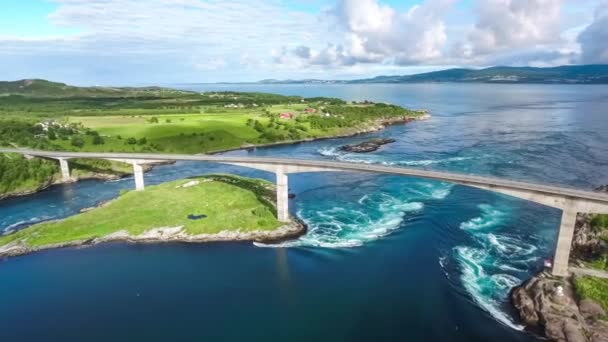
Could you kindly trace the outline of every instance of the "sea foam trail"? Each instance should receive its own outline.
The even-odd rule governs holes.
[[[53,218],[52,216],[44,216],[40,217],[34,217],[28,220],[25,220],[19,221],[8,226],[0,230],[3,233],[0,235],[5,235],[11,233],[18,228],[19,228],[32,225],[38,223],[49,220]]]
[[[300,210],[297,214],[308,226],[307,234],[295,240],[274,244],[253,243],[258,247],[290,247],[307,246],[331,248],[348,248],[361,246],[365,243],[378,239],[389,234],[400,227],[407,214],[422,210],[424,206],[422,202],[410,202],[406,200],[401,200],[385,194],[365,195],[359,199],[357,208],[345,208],[341,206],[336,206],[328,209],[314,210]]]
[[[517,330],[522,330],[523,326],[514,323],[502,308],[508,300],[508,294],[513,287],[519,284],[523,280],[516,276],[524,272],[527,264],[536,260],[537,247],[523,241],[515,235],[502,234],[495,232],[509,217],[508,210],[503,209],[499,210],[490,205],[484,204],[478,206],[481,212],[479,216],[461,223],[460,228],[470,234],[474,242],[474,246],[458,246],[454,248],[453,253],[455,259],[460,267],[460,279],[464,287],[473,299],[478,304],[498,321]]]
[[[455,253],[460,264],[462,273],[461,278],[464,287],[478,304],[498,321],[517,330],[523,330],[523,326],[514,323],[509,316],[500,309],[503,301],[502,294],[509,292],[511,288],[519,284],[520,280],[516,277],[506,274],[487,274],[484,268],[484,263],[489,257],[487,251],[468,247],[460,246],[455,248]],[[499,297],[492,294],[500,294]]]
[[[323,147],[317,150],[320,155],[333,158],[340,161],[361,163],[368,164],[378,164],[390,166],[425,166],[437,164],[444,164],[463,161],[473,159],[473,157],[452,157],[437,159],[404,160],[391,161],[386,159],[386,156],[374,154],[373,153],[365,154],[349,153],[342,151],[340,151],[338,147]]]
[[[489,205],[485,204],[482,204],[477,207],[482,211],[482,215],[478,217],[473,218],[468,221],[464,222],[460,224],[460,228],[466,230],[477,230],[494,227],[502,223],[507,216],[505,212],[496,209]]]

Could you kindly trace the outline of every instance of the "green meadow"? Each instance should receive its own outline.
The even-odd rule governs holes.
[[[91,239],[104,236],[123,230],[133,236],[141,234],[150,229],[182,226],[185,232],[192,235],[217,233],[221,231],[238,231],[243,232],[273,230],[283,225],[275,218],[274,195],[274,185],[268,181],[228,175],[211,175],[209,176],[185,179],[148,187],[142,191],[128,191],[106,205],[59,221],[41,223],[5,236],[0,236],[0,246],[13,242],[30,247],[35,247]],[[195,220],[188,219],[188,215],[206,215],[206,218]],[[194,181],[199,183],[186,187],[181,186]]]

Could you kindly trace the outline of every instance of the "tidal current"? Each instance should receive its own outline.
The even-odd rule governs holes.
[[[415,178],[357,173],[313,173],[290,175],[291,212],[309,224],[309,232],[300,238],[277,245],[242,243],[128,245],[112,243],[91,248],[53,250],[0,261],[0,341],[202,340],[290,340],[525,341],[537,339],[519,326],[508,303],[509,290],[542,269],[543,260],[552,256],[560,214],[558,210],[473,188]],[[258,91],[307,96],[329,96],[352,100],[371,100],[430,110],[431,120],[393,126],[379,132],[360,136],[226,153],[230,155],[275,156],[370,163],[503,177],[510,179],[590,189],[608,182],[608,86],[436,84],[396,85],[182,85],[178,87],[203,91],[220,90]],[[37,222],[65,217],[118,195],[121,189],[133,188],[132,178],[112,182],[88,181],[58,186],[34,195],[0,201],[0,234],[19,229]],[[156,167],[144,177],[148,185],[211,172],[226,172],[273,179],[273,174],[229,166],[190,162]],[[398,141],[369,154],[341,153],[337,147],[371,137],[391,137]]]

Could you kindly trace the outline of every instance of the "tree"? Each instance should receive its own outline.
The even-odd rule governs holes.
[[[137,139],[133,137],[131,137],[127,139],[127,144],[132,145],[138,144],[137,143]]]
[[[144,137],[140,139],[139,138],[138,143],[140,145],[145,145],[147,143],[147,139]]]
[[[81,148],[85,145],[85,142],[83,138],[79,136],[73,136],[71,139],[71,145],[76,147]]]
[[[92,143],[95,145],[101,145],[105,143],[104,139],[100,136],[99,135],[95,135],[93,138]]]
[[[48,132],[48,139],[51,140],[56,140],[57,138],[57,136],[54,130],[53,129],[49,129]]]
[[[149,122],[152,123],[158,123],[159,121],[157,117],[153,117],[149,119]]]

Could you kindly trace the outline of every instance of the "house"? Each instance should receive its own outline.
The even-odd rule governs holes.
[[[279,117],[282,119],[292,119],[293,115],[293,113],[289,112],[283,112],[279,114]]]
[[[304,112],[307,113],[315,113],[316,111],[316,109],[312,108],[308,108],[304,109]]]

